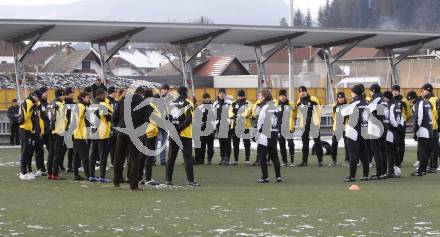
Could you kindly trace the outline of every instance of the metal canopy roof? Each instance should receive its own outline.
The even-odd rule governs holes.
[[[47,20],[10,20],[0,20],[0,40],[26,40],[33,33],[43,29],[47,31],[39,41],[95,42],[101,40],[109,40],[131,32],[135,34],[129,40],[134,43],[166,43],[184,41],[190,39],[195,39],[199,36],[218,32],[222,33],[211,42],[217,44],[235,44],[252,45],[259,42],[264,43],[270,43],[285,38],[293,38],[294,45],[299,47],[306,46],[326,47],[346,44],[358,39],[360,41],[357,47],[372,47],[403,48],[420,43],[425,43],[422,48],[429,49],[435,49],[440,48],[440,33],[400,31],[346,29],[302,28],[295,28],[272,26],[226,25],[211,25],[189,24],[163,23],[121,22],[87,21]]]

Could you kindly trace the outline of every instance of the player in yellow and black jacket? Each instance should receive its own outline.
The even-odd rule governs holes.
[[[347,100],[344,92],[338,92],[337,95],[337,102],[333,105],[332,109],[333,123],[333,132],[331,148],[331,152],[332,162],[329,166],[336,166],[337,164],[337,153],[339,140],[337,138],[335,133],[336,131],[337,115],[340,111],[341,107],[347,104]],[[349,160],[349,156],[347,142],[346,137],[344,132],[343,137],[345,152],[345,164],[348,168]],[[343,118],[343,124],[345,125],[347,121],[348,118]]]
[[[309,144],[310,131],[312,123],[319,129],[320,125],[320,104],[317,98],[309,95],[305,86],[299,87],[299,92],[301,97],[298,101],[296,107],[298,110],[300,127],[304,128],[304,132],[302,136],[302,141],[303,145],[302,150],[302,163],[298,166],[308,166]],[[321,141],[319,134],[317,138],[313,138],[315,145],[316,152],[318,160],[318,165],[323,166],[322,162],[323,160],[323,153]]]
[[[404,126],[402,130],[398,130],[396,133],[396,141],[397,145],[396,158],[396,166],[400,168],[403,161],[404,156],[405,152],[405,134],[406,124],[411,117],[412,115],[412,109],[410,104],[408,100],[401,95],[401,88],[399,85],[395,85],[392,87],[393,99],[394,99],[396,108],[401,111],[401,114],[403,118],[404,122]]]
[[[239,90],[237,94],[237,100],[233,102],[229,108],[229,117],[231,122],[230,127],[233,133],[232,135],[234,156],[234,160],[231,165],[238,165],[239,157],[240,140],[242,135],[249,133],[251,126],[251,120],[252,106],[251,102],[246,99],[246,95],[244,90]],[[245,159],[246,165],[250,165],[250,152],[251,142],[250,138],[243,138],[243,141],[245,149]],[[235,130],[237,123],[240,119],[244,120],[243,122],[244,128],[244,132],[237,137],[236,130]]]
[[[110,150],[108,145],[111,131],[111,118],[113,111],[113,107],[110,105],[109,100],[106,99],[106,91],[103,87],[96,90],[96,102],[101,108],[95,112],[96,117],[99,119],[97,129],[98,139],[92,141],[92,147],[97,144],[98,156],[92,155],[91,153],[90,160],[90,176],[89,181],[94,182],[98,182],[107,183],[112,181],[106,177],[106,171],[108,156]],[[98,178],[95,177],[95,165],[98,158],[99,160],[100,173]]]
[[[144,89],[144,97],[149,103],[144,109],[148,124],[144,141],[143,140],[144,144],[150,152],[155,152],[157,143],[157,139],[159,132],[159,128],[158,128],[156,119],[160,118],[160,114],[156,106],[152,103],[152,99],[155,95],[151,89]],[[155,156],[153,155],[148,155],[142,154],[139,170],[139,180],[140,182],[150,186],[156,186],[160,184],[152,178],[152,172]]]
[[[35,132],[39,130],[39,120],[36,106],[38,102],[38,98],[42,93],[38,90],[31,93],[28,98],[26,98],[24,102],[22,102],[20,109],[19,122],[19,126],[21,145],[20,172],[19,179],[26,181],[34,180],[35,176],[29,168],[34,151],[35,139]]]
[[[280,147],[280,151],[283,163],[283,167],[288,165],[286,145],[286,140],[288,145],[290,158],[290,162],[292,167],[296,166],[295,165],[294,159],[295,147],[293,139],[287,138],[287,139],[283,136],[281,131],[283,127],[282,124],[284,113],[290,113],[289,122],[289,132],[293,134],[295,127],[295,122],[297,114],[294,103],[288,100],[287,91],[282,88],[279,92],[279,100],[275,102],[275,106],[277,107],[278,111],[278,142]]]
[[[427,99],[427,100],[431,106],[432,110],[432,135],[430,147],[430,153],[429,160],[426,173],[436,173],[438,167],[439,145],[439,111],[440,101],[438,97],[434,95],[433,90],[433,86],[428,83],[422,86],[422,96]]]
[[[72,118],[70,122],[74,129],[73,134],[74,161],[73,167],[75,180],[83,180],[84,178],[79,175],[79,168],[82,161],[84,171],[87,181],[90,177],[89,170],[89,145],[87,144],[89,123],[86,118],[87,109],[90,105],[90,97],[88,93],[83,91],[78,97],[77,110],[72,112]]]
[[[111,165],[113,168],[114,159],[116,136],[116,134],[112,125],[111,127],[111,131],[109,141],[108,143]],[[116,96],[116,88],[114,87],[110,87],[108,88],[107,97],[105,103],[110,105],[114,112],[117,105]]]
[[[41,95],[40,96],[37,105],[37,112],[39,117],[39,121],[40,133],[36,134],[35,141],[35,157],[37,169],[36,176],[47,176],[47,174],[44,159],[44,144],[49,151],[50,143],[50,120],[48,116],[48,111],[49,103],[47,102],[48,94],[48,90],[45,86],[39,89]]]
[[[67,150],[64,140],[65,131],[67,130],[67,126],[66,109],[64,103],[65,97],[63,89],[57,89],[55,92],[55,98],[49,107],[48,113],[50,118],[50,129],[51,133],[50,138],[51,143],[48,149],[49,153],[47,162],[48,174],[48,179],[53,180],[59,180],[64,179],[59,176],[59,169],[64,156]]]
[[[179,96],[177,99],[170,103],[170,113],[168,118],[172,124],[173,124],[177,131],[183,147],[182,148],[183,157],[185,165],[185,169],[188,183],[187,182],[187,186],[193,187],[200,186],[198,182],[194,180],[192,153],[192,120],[194,109],[192,102],[187,99],[188,95],[188,89],[183,86],[178,88],[177,93],[178,91]],[[168,158],[166,166],[166,185],[172,185],[172,179],[174,168],[175,162],[180,148],[174,140],[170,138],[169,143],[169,147]]]

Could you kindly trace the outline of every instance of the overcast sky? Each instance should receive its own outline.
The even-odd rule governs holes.
[[[68,4],[74,2],[81,1],[79,0],[0,0],[0,5],[17,5],[24,6],[35,5],[56,4]],[[310,9],[314,17],[316,18],[319,7],[320,6],[324,4],[326,0],[294,0],[294,6],[295,8],[299,8],[303,11],[305,12],[308,8]],[[289,2],[289,0],[288,0],[284,0],[282,1]]]

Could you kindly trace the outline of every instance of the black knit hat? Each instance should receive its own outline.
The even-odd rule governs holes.
[[[73,94],[74,93],[72,88],[71,87],[67,87],[64,91],[64,93],[66,96],[70,94]]]
[[[400,93],[401,87],[399,85],[395,85],[393,86],[392,87],[392,91],[399,91]]]
[[[116,88],[114,87],[109,87],[108,90],[108,94],[111,94],[116,92]]]
[[[372,84],[370,87],[370,91],[374,93],[375,94],[381,92],[381,88],[379,84]]]
[[[100,88],[96,90],[96,94],[97,96],[103,94],[105,95],[106,94],[106,90],[104,88]]]
[[[144,91],[144,97],[146,98],[150,98],[154,96],[154,94],[152,90],[148,88],[147,87]]]
[[[245,91],[244,90],[240,90],[237,92],[237,96],[242,97],[246,96],[245,95]]]
[[[287,96],[287,91],[285,89],[281,89],[280,91],[279,89],[279,96]]]
[[[343,92],[338,92],[337,94],[337,98],[346,98],[345,93]]]
[[[55,97],[57,97],[57,98],[61,96],[65,95],[64,90],[62,89],[56,89],[55,93]]]
[[[210,98],[210,94],[208,93],[204,93],[202,96],[203,99],[207,99]]]
[[[218,92],[219,93],[226,93],[226,89],[224,88],[220,88]]]
[[[417,98],[418,96],[416,92],[412,90],[413,91],[409,91],[407,94],[407,99],[410,100]]]
[[[48,88],[46,87],[42,87],[39,89],[42,94],[45,94],[43,93],[48,92]]]
[[[353,86],[353,87],[351,91],[355,94],[358,95],[358,96],[363,94],[364,90],[364,88],[360,85],[357,85]]]
[[[307,88],[304,86],[300,86],[299,88],[299,92],[307,92]]]
[[[188,88],[184,86],[182,86],[178,88],[177,91],[179,94],[180,95],[187,95],[188,93]]]
[[[423,85],[422,88],[424,90],[428,90],[426,91],[432,92],[433,91],[433,87],[432,84],[428,83],[427,83]]]
[[[40,90],[36,90],[32,92],[31,95],[31,96],[35,96],[39,98],[41,98],[42,94]]]
[[[391,91],[386,91],[383,93],[383,97],[389,99],[390,101],[393,97],[393,95]]]

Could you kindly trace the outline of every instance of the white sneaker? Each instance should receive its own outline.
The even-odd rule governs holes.
[[[30,178],[29,179],[33,180],[37,178],[36,177],[34,173],[30,172],[26,175]]]
[[[84,168],[82,167],[81,167],[77,170],[80,172],[84,172]]]
[[[42,176],[43,172],[39,170],[38,170],[35,175],[35,177],[37,177]]]
[[[416,161],[413,165],[413,167],[418,167],[419,165],[419,161]]]
[[[296,166],[295,162],[294,162],[289,165],[292,167],[296,167]]]
[[[438,170],[436,171],[440,171],[440,167],[436,169]]]
[[[35,180],[35,176],[27,174],[21,174],[21,172],[19,176],[20,180],[26,181],[30,181]]]

